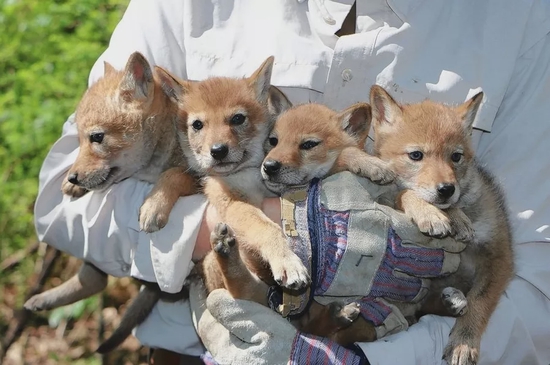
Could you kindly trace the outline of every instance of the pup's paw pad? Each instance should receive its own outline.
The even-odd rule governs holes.
[[[452,287],[448,287],[442,290],[441,299],[444,305],[451,315],[458,317],[462,316],[467,313],[468,307],[468,302],[464,294],[459,290]]]
[[[232,230],[224,223],[218,223],[215,228],[211,233],[210,242],[213,250],[219,255],[223,257],[228,257],[231,252],[231,248],[235,245],[236,239]]]
[[[476,365],[478,361],[479,353],[479,347],[472,344],[467,341],[456,341],[451,337],[449,343],[444,351],[443,359],[450,365]]]
[[[431,237],[438,238],[443,238],[454,234],[454,231],[451,225],[449,218],[442,212],[437,208],[433,207],[433,209],[420,217],[418,217],[414,220],[418,227],[421,232]]]
[[[82,197],[84,195],[89,191],[79,186],[73,184],[66,180],[65,180],[62,185],[62,189],[63,194],[76,198]]]
[[[159,203],[153,199],[147,199],[140,208],[139,217],[140,229],[145,232],[150,233],[155,232],[161,229],[167,224],[169,217],[171,209],[167,208],[166,204]]]
[[[291,251],[290,250],[290,255],[276,260],[271,260],[270,265],[274,279],[279,285],[292,290],[300,290],[306,288],[311,282],[311,280],[308,271],[298,256]]]
[[[470,242],[474,241],[475,237],[475,231],[470,220],[451,220],[451,225],[454,232],[456,232],[454,238],[457,240],[465,242]]]
[[[369,170],[368,177],[371,181],[377,184],[383,185],[388,184],[394,181],[396,177],[395,172],[388,167],[390,166],[385,163],[380,163],[380,165],[372,165]]]
[[[358,303],[353,302],[346,305],[344,302],[333,302],[329,304],[329,309],[332,317],[337,324],[342,327],[346,327],[350,325],[354,321],[357,319],[360,313],[360,307]]]
[[[31,311],[37,311],[46,310],[50,309],[47,302],[46,298],[42,295],[38,294],[33,296],[24,303],[23,307],[28,310]]]

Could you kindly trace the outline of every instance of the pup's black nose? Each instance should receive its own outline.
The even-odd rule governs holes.
[[[229,151],[228,146],[224,144],[214,144],[211,148],[211,152],[210,152],[212,157],[217,160],[221,160],[227,156]]]
[[[446,183],[442,183],[438,185],[437,189],[438,195],[442,198],[448,199],[449,198],[454,194],[455,190],[455,185]]]
[[[280,169],[282,165],[279,161],[273,160],[266,160],[263,164],[263,169],[265,173],[269,176],[272,176],[279,172]]]
[[[67,178],[69,182],[75,185],[78,185],[79,181],[78,180],[78,174],[76,173],[72,173],[74,174],[70,174]]]

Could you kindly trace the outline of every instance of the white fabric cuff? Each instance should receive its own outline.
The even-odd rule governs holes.
[[[445,362],[441,359],[454,319],[428,315],[421,318],[418,323],[409,328],[409,330],[388,336],[375,342],[369,343],[359,343],[358,345],[367,357],[369,361],[372,365],[415,365],[419,364],[434,365],[445,364]]]
[[[151,313],[145,321],[135,329],[133,333],[136,338],[145,346],[153,348],[160,348],[182,354],[194,356],[198,356],[206,352],[197,334],[192,320],[189,301],[182,301],[171,303],[159,301]]]
[[[175,293],[179,292],[192,266],[191,261],[192,255],[207,203],[206,197],[202,194],[179,198],[173,208],[168,223],[163,229],[151,234],[143,234],[139,236],[140,241],[137,247],[132,264],[131,276],[148,281],[156,281],[164,292]],[[134,229],[139,230],[139,224],[136,220]]]

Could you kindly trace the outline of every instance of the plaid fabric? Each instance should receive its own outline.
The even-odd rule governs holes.
[[[341,259],[347,247],[347,236],[349,216],[349,212],[342,212],[332,211],[320,206],[319,213],[320,218],[319,222],[321,226],[319,234],[320,249],[318,253],[317,285],[314,294],[317,295],[323,295],[329,288],[335,276]]]
[[[391,226],[387,234],[387,247],[379,268],[373,280],[370,292],[358,301],[362,316],[377,326],[381,325],[392,311],[385,303],[379,301],[375,298],[382,298],[396,301],[407,302],[414,300],[422,289],[422,282],[421,277],[435,277],[439,275],[443,266],[444,256],[444,251],[403,244],[402,240]],[[316,258],[314,267],[317,266],[313,273],[314,281],[314,296],[321,296],[328,290],[334,279],[343,256],[347,248],[348,240],[347,234],[350,216],[354,211],[334,211],[326,208],[320,203],[321,181],[314,181],[310,186],[308,194],[308,211],[309,235],[311,240],[312,258]]]
[[[398,276],[394,275],[394,270],[405,272],[409,274],[422,276],[429,275],[435,276],[440,271],[443,264],[444,254],[442,250],[427,249],[415,246],[403,247],[401,239],[391,226],[388,232],[388,243],[385,255],[383,259],[380,267],[374,279],[369,297],[382,297],[393,300],[409,302],[415,298],[422,286],[422,280],[417,277],[400,275]]]
[[[397,270],[419,277],[436,277],[440,275],[444,259],[444,251],[441,249],[435,249],[409,245],[410,246],[403,246],[403,242],[394,229],[390,227],[388,234],[388,247],[385,261]]]
[[[357,301],[360,307],[360,311],[362,316],[367,320],[371,322],[376,326],[379,326],[383,324],[387,317],[391,314],[392,310],[390,307],[379,301],[375,298],[371,296],[366,296]]]
[[[321,364],[348,365],[359,365],[367,363],[366,359],[363,354],[358,353],[354,351],[341,346],[335,342],[325,338],[298,333],[294,340],[292,351],[289,362],[292,365],[302,365],[306,364],[310,365]]]

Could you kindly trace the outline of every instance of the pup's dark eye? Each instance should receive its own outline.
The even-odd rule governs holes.
[[[456,163],[460,162],[463,156],[463,154],[458,152],[456,152],[451,155],[451,160]]]
[[[300,144],[300,149],[305,150],[309,150],[315,147],[321,143],[320,141],[315,141],[309,140],[311,141],[306,141]]]
[[[204,125],[203,126],[203,122],[199,120],[194,120],[196,121],[193,121],[192,125],[193,129],[197,130],[197,131],[202,129]]]
[[[240,125],[244,123],[246,119],[246,118],[243,114],[239,113],[237,113],[231,117],[230,122],[233,125]]]
[[[274,147],[278,144],[278,139],[275,137],[270,137],[269,140],[269,144]]]
[[[410,159],[415,161],[419,161],[423,159],[423,153],[419,151],[413,151],[408,154]]]
[[[90,136],[90,142],[93,143],[98,143],[98,144],[102,143],[102,142],[104,138],[104,133],[91,133]]]

